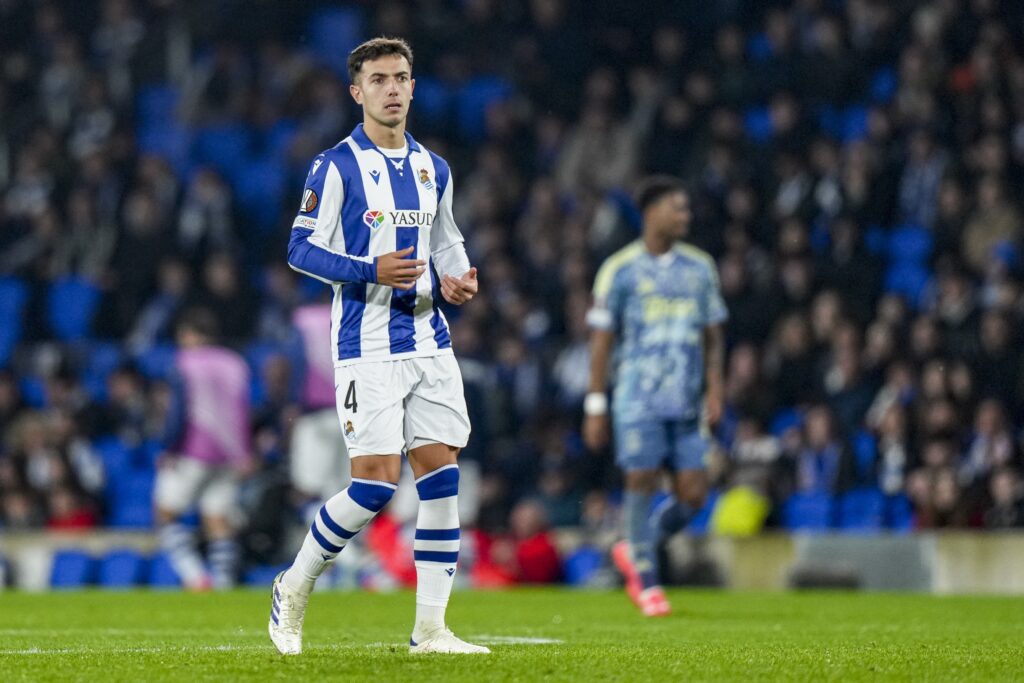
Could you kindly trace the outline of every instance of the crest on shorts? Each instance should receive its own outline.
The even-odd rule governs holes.
[[[422,184],[429,190],[433,189],[434,186],[430,178],[429,173],[427,169],[419,169],[419,179]]]
[[[355,438],[355,432],[354,427],[352,421],[348,420],[350,421],[346,421],[344,428],[345,436],[350,440]]]
[[[364,213],[363,221],[370,229],[377,229],[383,224],[385,219],[384,212],[379,210],[369,210]]]
[[[318,203],[318,197],[314,190],[307,187],[303,195],[301,210],[304,213],[310,213],[315,209]]]

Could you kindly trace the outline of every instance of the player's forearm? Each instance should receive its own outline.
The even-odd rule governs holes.
[[[721,325],[715,325],[704,328],[705,381],[709,391],[715,391],[720,393],[724,386],[724,358],[725,352],[724,331]]]
[[[614,338],[613,332],[605,330],[594,330],[591,337],[590,348],[590,379],[588,392],[593,393],[604,393],[607,389],[608,371]]]
[[[294,269],[330,283],[339,282],[358,282],[375,283],[377,278],[376,259],[368,257],[355,257],[326,249],[313,243],[309,239],[314,231],[304,228],[293,228],[288,248],[288,263]]]
[[[466,274],[470,268],[470,264],[463,242],[457,242],[432,252],[431,256],[436,270],[439,276],[450,275],[454,277],[461,277]]]

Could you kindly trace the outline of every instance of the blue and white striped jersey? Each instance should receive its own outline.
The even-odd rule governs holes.
[[[416,142],[407,132],[405,153],[377,148],[359,124],[348,138],[314,158],[307,178],[301,206],[292,227],[287,263],[294,269],[331,284],[334,290],[331,333],[336,367],[363,361],[431,356],[452,353],[448,324],[440,308],[439,278],[447,273],[460,278],[469,268],[462,237],[452,215],[452,183],[448,163]],[[414,246],[413,257],[426,260],[430,265],[412,290],[404,291],[376,284],[376,256]]]

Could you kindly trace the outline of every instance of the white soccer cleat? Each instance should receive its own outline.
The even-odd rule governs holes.
[[[442,628],[433,632],[419,643],[410,639],[410,654],[428,654],[432,653],[445,654],[489,654],[490,650],[485,647],[465,642],[456,636],[447,628]]]
[[[268,628],[270,637],[277,650],[283,655],[297,655],[302,653],[302,630],[305,611],[308,601],[308,596],[303,596],[290,590],[281,579],[285,572],[280,572],[275,579],[272,586],[272,606]]]

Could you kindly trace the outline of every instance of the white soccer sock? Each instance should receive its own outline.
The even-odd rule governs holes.
[[[414,644],[432,632],[445,626],[444,616],[453,585],[460,544],[460,533],[458,511],[458,497],[459,471],[458,466],[453,464],[438,469],[418,479],[416,484],[420,499],[414,545],[414,557],[417,576],[416,614],[412,638]]]
[[[316,580],[332,560],[337,556],[352,537],[367,525],[391,498],[397,488],[395,484],[354,478],[349,487],[331,498],[318,512],[295,560],[281,579],[291,590],[308,595],[312,590]]]
[[[168,558],[172,566],[185,586],[194,588],[200,586],[206,576],[206,569],[196,546],[195,532],[188,527],[178,522],[170,522],[159,529],[159,540],[161,548]]]

